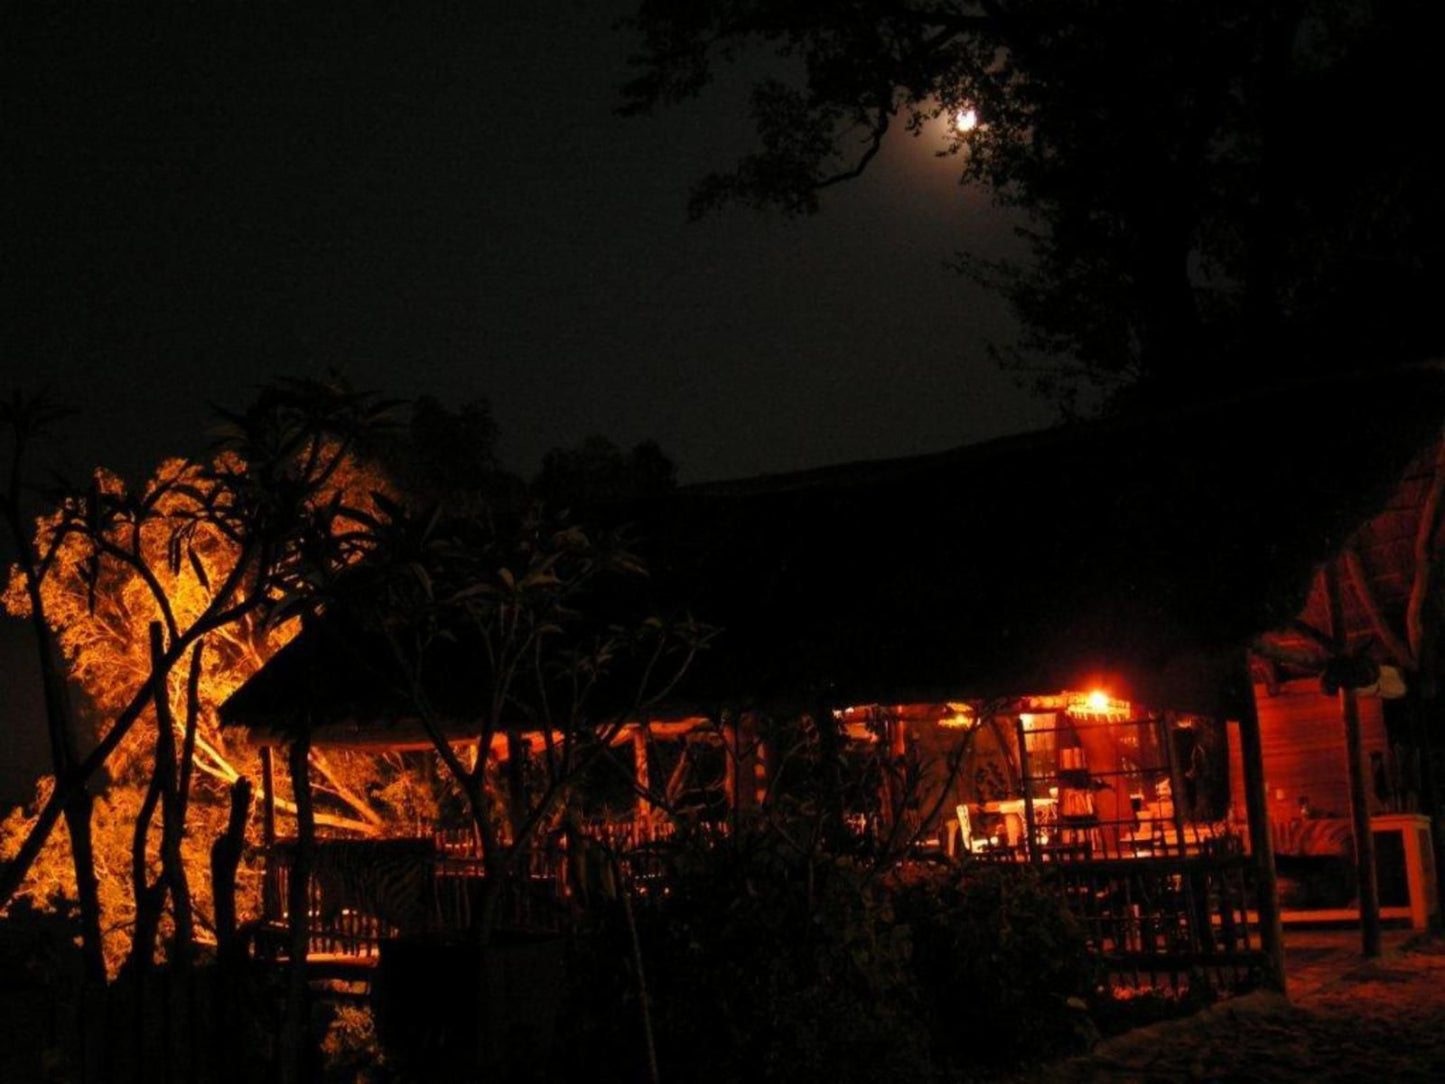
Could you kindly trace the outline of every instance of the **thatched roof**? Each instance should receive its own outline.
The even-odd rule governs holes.
[[[1341,616],[1348,650],[1410,671],[1421,665],[1415,648],[1423,648],[1425,668],[1432,666],[1431,651],[1438,649],[1427,635],[1422,643],[1411,643],[1408,613],[1415,590],[1425,588],[1420,600],[1423,629],[1439,621],[1442,595],[1437,563],[1442,540],[1430,534],[1438,531],[1438,507],[1445,482],[1445,443],[1436,439],[1408,465],[1381,507],[1346,539],[1343,559],[1336,564],[1340,585]],[[1315,575],[1297,621],[1266,636],[1269,646],[1283,650],[1271,660],[1270,678],[1319,673],[1332,649],[1324,640],[1334,635],[1324,575]],[[1417,569],[1424,555],[1425,584],[1417,584]]]
[[[661,607],[689,612],[723,630],[690,674],[678,711],[714,704],[915,702],[1055,690],[1099,679],[1150,702],[1201,708],[1219,688],[1219,666],[1258,634],[1287,623],[1303,606],[1315,567],[1383,506],[1406,466],[1438,435],[1445,416],[1445,374],[1431,368],[1292,386],[1173,412],[1058,428],[927,455],[689,487],[663,499],[599,514],[605,522],[630,522],[652,573],[651,589]],[[326,718],[385,713],[397,704],[369,683],[369,668],[319,641],[289,646],[224,707],[229,723],[266,727],[294,708],[304,688]],[[443,683],[466,685],[460,669]]]

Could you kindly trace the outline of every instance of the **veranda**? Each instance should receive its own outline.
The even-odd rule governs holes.
[[[1258,980],[1270,966],[1268,931],[1261,931],[1258,865],[1250,856],[1248,817],[1229,806],[1222,721],[1199,715],[1154,711],[1095,690],[983,701],[859,706],[835,710],[832,722],[868,786],[854,793],[845,821],[857,847],[896,864],[999,864],[1035,867],[1058,889],[1117,983],[1179,984],[1201,968],[1226,985]],[[539,831],[523,850],[502,919],[509,932],[560,933],[597,892],[666,893],[670,850],[679,831],[695,846],[722,844],[741,826],[769,816],[789,784],[777,730],[751,712],[626,725],[612,739],[612,802],[580,803],[588,811]],[[366,966],[390,937],[460,934],[472,927],[487,874],[482,850],[469,827],[438,827],[403,839],[319,838],[308,860],[308,952],[313,961]],[[262,953],[284,955],[296,842],[276,832],[275,755],[263,746],[264,893],[256,943]],[[421,746],[414,735],[316,727],[312,742],[412,752]]]

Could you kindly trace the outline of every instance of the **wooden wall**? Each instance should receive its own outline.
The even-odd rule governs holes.
[[[1299,818],[1299,798],[1307,796],[1312,810],[1319,815],[1349,818],[1350,810],[1342,719],[1338,698],[1323,695],[1315,678],[1282,683],[1276,696],[1270,696],[1262,684],[1254,688],[1260,723],[1270,819],[1278,824]],[[1388,753],[1381,700],[1363,696],[1359,700],[1368,797],[1372,814],[1389,811],[1377,797],[1370,774],[1370,753]],[[1242,821],[1245,807],[1242,764],[1236,728],[1231,724],[1229,756],[1231,795],[1235,818]]]

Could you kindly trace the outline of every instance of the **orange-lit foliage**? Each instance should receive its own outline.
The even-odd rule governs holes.
[[[120,710],[150,673],[147,626],[163,617],[152,587],[164,594],[179,628],[189,628],[212,601],[214,591],[234,568],[239,548],[216,526],[197,516],[213,488],[201,466],[177,458],[162,463],[145,492],[161,494],[153,513],[139,525],[119,521],[105,539],[120,550],[137,552],[153,584],[133,565],[101,555],[96,572],[91,569],[96,550],[90,539],[75,531],[66,535],[41,590],[48,618],[75,684],[83,691],[96,720],[100,724]],[[227,754],[227,743],[215,728],[216,708],[297,633],[295,620],[268,627],[261,612],[253,612],[207,635],[200,693],[202,707],[196,769],[230,783],[237,773]],[[378,467],[344,460],[317,499],[318,504],[339,495],[344,504],[375,512],[371,494],[391,489]],[[13,571],[0,604],[14,616],[28,615],[29,607],[19,569]],[[37,521],[37,540],[42,550],[68,515],[78,511],[74,506],[53,512]],[[184,672],[179,668],[171,674],[170,693],[176,720],[185,719]],[[96,490],[113,495],[123,492],[123,481],[101,469],[94,478]],[[188,523],[184,557],[178,560],[172,548],[174,532],[180,523]],[[110,767],[113,775],[124,774],[124,758]],[[232,459],[222,464],[236,470],[241,466]],[[131,738],[130,757],[141,738]]]
[[[163,594],[178,629],[188,629],[205,610],[239,559],[239,545],[203,513],[207,501],[217,498],[215,475],[198,464],[175,458],[162,463],[143,493],[157,499],[147,516],[107,523],[99,544],[84,532],[63,529],[86,511],[79,499],[37,520],[36,543],[41,553],[59,536],[59,547],[42,585],[42,600],[72,681],[84,694],[82,729],[98,735],[133,696],[150,675],[148,626],[163,617],[156,593]],[[262,610],[251,611],[205,635],[195,759],[196,777],[183,854],[205,927],[210,911],[207,849],[225,821],[225,786],[242,774],[256,778],[256,755],[245,742],[217,728],[217,707],[296,634],[298,620],[269,625]],[[133,918],[129,849],[135,814],[151,765],[156,732],[152,723],[134,729],[107,764],[110,784],[98,801],[95,818],[97,860],[107,927],[116,934]],[[318,764],[322,821],[376,830],[382,826],[391,797],[400,817],[416,818],[416,801],[400,763],[382,765],[364,756],[322,756]],[[333,502],[377,515],[374,493],[396,496],[378,467],[347,456],[340,461],[312,502],[319,506]],[[30,875],[24,894],[42,901],[55,894],[74,895],[63,830],[56,832]],[[29,605],[21,572],[14,569],[0,602],[11,615],[28,615]],[[14,850],[27,827],[27,815],[18,811],[0,825],[0,858]],[[185,667],[174,668],[168,687],[178,728],[186,719]],[[92,494],[121,496],[125,482],[104,470],[96,472]],[[343,516],[332,524],[332,531],[355,530],[357,523]],[[244,465],[225,456],[212,465],[234,472]],[[112,964],[123,954],[123,946],[106,945]],[[42,799],[53,781],[41,781]]]

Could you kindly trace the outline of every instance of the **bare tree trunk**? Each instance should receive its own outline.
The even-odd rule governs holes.
[[[614,877],[619,887],[619,892],[629,937],[632,960],[635,974],[647,1072],[647,1084],[660,1084],[660,1075],[655,1042],[650,998],[645,976],[644,960],[631,901],[632,893],[631,886],[625,884],[619,862],[614,855],[609,857],[613,865]]]
[[[506,734],[508,753],[506,776],[507,780],[509,823],[513,845],[518,843],[527,820],[527,814],[529,805],[526,788],[526,760],[528,747],[515,727],[508,727]]]
[[[1265,955],[1264,985],[1282,994],[1287,993],[1282,930],[1273,842],[1268,817],[1267,785],[1264,776],[1261,734],[1247,654],[1242,653],[1238,661],[1239,729],[1245,786],[1246,812],[1252,859],[1256,867],[1257,887],[1257,906],[1261,947]]]
[[[477,913],[473,917],[471,933],[474,941],[483,948],[488,945],[496,927],[508,877],[507,865],[495,824],[490,814],[485,785],[479,771],[469,778],[464,787],[471,810],[475,829],[482,848],[484,875]]]
[[[64,800],[63,813],[70,838],[72,860],[76,882],[82,941],[82,957],[85,976],[89,981],[104,983],[106,975],[101,929],[98,884],[95,869],[91,822],[93,799],[84,786],[79,786]],[[55,645],[44,615],[43,602],[36,583],[30,593],[33,629],[36,635],[53,765],[57,780],[73,771],[78,758],[72,726],[72,715],[68,685],[57,661]]]
[[[490,810],[484,777],[484,759],[480,758],[476,768],[464,778],[463,785],[471,811],[474,827],[483,850],[484,876],[469,935],[480,960],[481,973],[478,977],[484,1002],[479,1029],[480,1051],[479,1063],[502,1065],[506,1056],[504,1032],[501,1025],[502,1013],[497,1010],[503,996],[500,979],[500,966],[492,957],[493,940],[510,883],[509,868]]]
[[[70,840],[73,866],[76,879],[81,928],[83,969],[88,982],[104,983],[106,975],[100,920],[100,905],[94,859],[91,819],[93,799],[87,790],[80,788],[65,802],[64,813]]]
[[[136,722],[150,698],[150,683],[148,679],[118,716],[100,744],[71,769],[57,772],[55,789],[45,803],[15,857],[0,870],[0,908],[9,904],[38,858],[65,807],[77,790],[84,789],[90,777],[98,771]]]
[[[230,795],[230,810],[226,829],[213,843],[210,856],[212,887],[219,960],[224,964],[235,954],[237,933],[236,882],[237,869],[245,847],[245,834],[250,812],[252,789],[250,781],[243,777],[233,785]]]
[[[163,781],[158,757],[151,781],[133,827],[132,838],[132,887],[136,916],[127,968],[139,978],[148,972],[153,962],[153,950],[162,910],[164,906],[166,881],[160,877],[153,885],[149,878],[147,849],[150,827],[161,796]]]
[[[819,740],[819,781],[823,799],[823,840],[828,843],[838,843],[844,836],[843,756],[843,737],[830,705],[820,699],[813,707],[813,718]]]
[[[219,1055],[223,1081],[240,1079],[235,1069],[243,1062],[246,1052],[239,1047],[237,1022],[243,1002],[237,993],[244,979],[245,945],[238,936],[236,904],[236,874],[245,846],[245,834],[250,812],[252,793],[251,783],[243,777],[237,780],[230,791],[230,808],[226,830],[211,844],[210,861],[217,944],[217,982],[215,988],[215,1028],[212,1041]]]
[[[309,884],[315,833],[308,766],[310,718],[304,720],[302,733],[296,738],[288,751],[288,765],[297,812],[297,838],[288,888],[288,983],[279,1057],[282,1084],[303,1084],[308,1078],[310,1050],[307,962],[309,939]]]
[[[166,735],[165,748],[167,760],[165,787],[162,793],[162,837],[161,841],[162,875],[169,886],[174,922],[173,956],[176,963],[184,970],[189,968],[192,961],[194,941],[194,923],[191,896],[181,848],[188,802],[192,760],[199,712],[198,686],[203,648],[198,643],[193,652],[187,687],[187,717],[183,743],[177,764],[175,744],[175,725],[164,681],[157,683],[156,706],[158,725]],[[154,667],[163,661],[158,626],[153,625],[152,658]],[[158,755],[162,747],[158,740]]]

